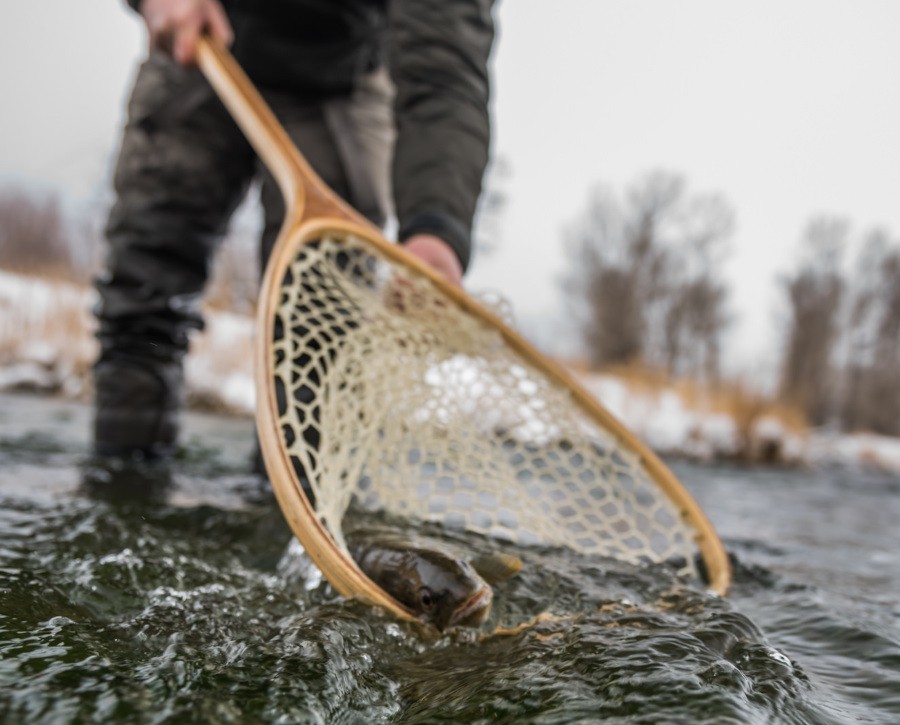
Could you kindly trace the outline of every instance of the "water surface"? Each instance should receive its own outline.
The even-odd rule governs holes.
[[[708,513],[734,559],[736,581],[729,598],[720,599],[663,565],[640,570],[608,561],[580,559],[562,550],[524,550],[521,574],[496,587],[495,609],[483,632],[460,630],[436,638],[355,601],[336,596],[293,540],[265,481],[247,472],[252,448],[252,422],[190,415],[185,450],[171,469],[109,470],[87,459],[89,410],[83,405],[3,394],[0,398],[0,720],[4,723],[374,723],[803,723],[900,722],[900,557],[896,524],[900,517],[900,480],[860,471],[798,472],[673,464],[674,470]],[[546,610],[555,618],[513,633],[491,634]]]

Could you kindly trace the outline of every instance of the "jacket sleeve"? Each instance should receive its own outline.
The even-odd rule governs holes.
[[[465,271],[470,260],[472,223],[488,157],[490,138],[488,61],[494,36],[491,0],[391,0],[390,7],[389,65],[397,91],[395,110],[398,131],[393,170],[393,182],[401,242],[418,233],[430,233],[443,239],[454,249]]]

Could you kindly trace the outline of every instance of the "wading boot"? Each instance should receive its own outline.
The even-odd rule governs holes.
[[[173,455],[178,433],[182,372],[180,363],[154,361],[150,364],[116,361],[99,361],[94,370],[95,388],[94,452],[97,457],[110,457],[128,460],[149,461],[168,459]]]

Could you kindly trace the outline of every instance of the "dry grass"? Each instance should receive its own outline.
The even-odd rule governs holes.
[[[77,285],[33,277],[3,275],[0,286],[0,364],[31,363],[49,371],[59,387],[68,386],[71,391],[87,391],[90,368],[96,356],[97,346],[94,337],[95,323],[91,311],[94,290]]]
[[[7,352],[42,341],[50,342],[79,356],[91,351],[84,341],[93,337],[94,321],[91,313],[92,293],[90,289],[55,281],[17,276],[15,286],[6,286],[0,301],[0,350]]]
[[[251,245],[239,238],[228,238],[217,253],[204,297],[205,304],[213,309],[242,314],[252,314],[255,308],[258,295],[260,276],[258,250],[254,238]]]
[[[97,236],[86,223],[76,221],[64,212],[58,197],[45,196],[13,187],[0,188],[0,267],[16,274],[36,275],[44,278],[85,283],[96,266],[98,246]]]
[[[190,407],[211,412],[245,415],[253,412],[253,399],[246,387],[252,387],[255,327],[252,318],[225,312],[212,313],[207,309],[205,330],[191,337],[191,354],[186,358],[186,380],[187,402]]]
[[[779,441],[765,436],[761,431],[760,422],[766,419],[773,421],[789,433],[803,437],[809,429],[809,424],[802,411],[771,396],[758,392],[744,380],[738,379],[709,384],[693,379],[671,377],[665,371],[636,362],[607,368],[602,371],[623,381],[632,393],[655,398],[670,390],[677,394],[687,409],[700,413],[727,416],[734,421],[738,444],[737,459],[747,462],[780,462],[784,456]]]
[[[95,337],[96,322],[91,311],[97,297],[93,288],[43,278],[12,275],[0,271],[0,366],[28,364],[47,373],[38,388],[89,398],[92,389],[91,370],[99,350]],[[191,352],[187,359],[188,405],[245,415],[249,406],[244,381],[252,379],[253,321],[245,316],[207,310],[207,330],[192,337]]]

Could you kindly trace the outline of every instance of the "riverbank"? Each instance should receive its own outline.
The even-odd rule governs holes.
[[[588,391],[659,454],[704,462],[729,461],[797,466],[857,466],[900,473],[900,439],[868,434],[843,434],[831,431],[805,430],[787,415],[755,405],[751,395],[743,402],[734,390],[724,404],[722,395],[695,386],[672,384],[627,373],[612,374],[573,369],[575,375]],[[84,400],[92,398],[90,369],[97,352],[91,309],[96,301],[92,288],[0,272],[0,391],[19,391]],[[186,365],[187,404],[191,408],[238,416],[252,416],[256,402],[252,371],[254,324],[250,317],[214,309],[206,309],[206,329],[194,336]]]

